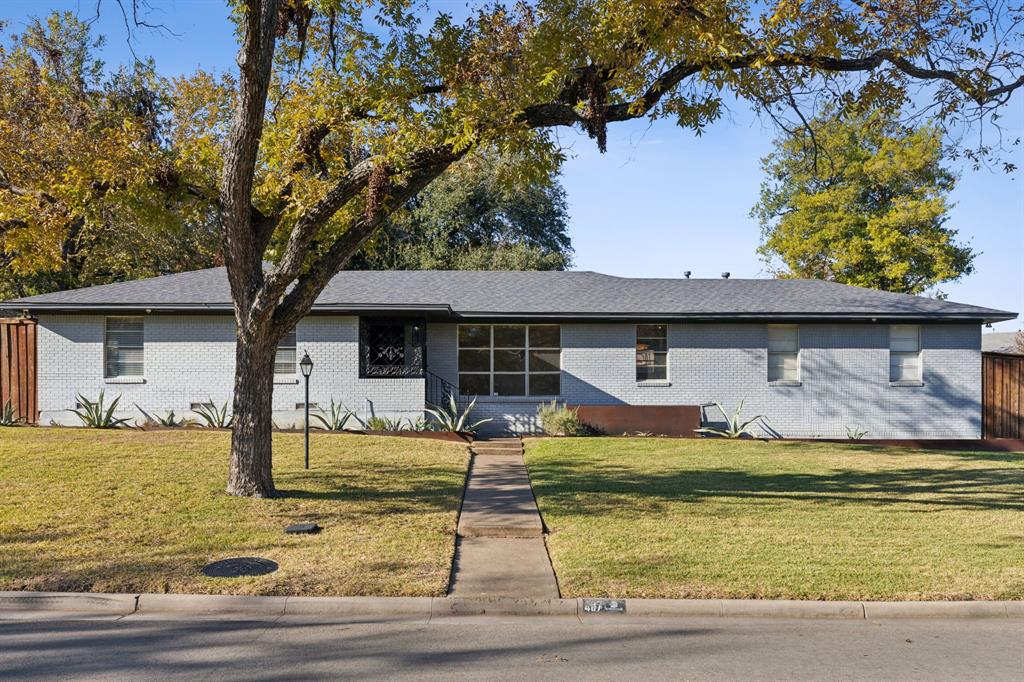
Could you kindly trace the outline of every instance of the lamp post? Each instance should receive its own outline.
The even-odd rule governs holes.
[[[309,470],[309,380],[313,367],[313,362],[306,351],[299,363],[301,372],[304,378],[305,384],[305,395],[304,408],[305,412],[304,427],[305,461],[304,468]]]

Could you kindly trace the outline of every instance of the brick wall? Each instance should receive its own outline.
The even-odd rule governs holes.
[[[39,315],[38,336],[40,423],[79,424],[77,417],[66,410],[75,404],[77,391],[92,400],[104,389],[109,400],[121,394],[119,416],[141,417],[134,407],[135,402],[145,410],[194,417],[189,410],[190,403],[212,401],[218,405],[231,400],[234,364],[234,323],[232,317],[220,315],[149,315],[145,317],[145,371],[142,383],[118,383],[103,377],[103,315],[52,315]],[[358,321],[357,317],[315,316],[304,319],[297,327],[298,356],[307,350],[315,364],[310,386],[310,401],[327,408],[332,397],[365,418],[372,412],[382,416],[415,418],[422,415],[424,379],[359,379],[358,374]],[[295,405],[304,401],[302,379],[298,372],[292,377],[277,377],[273,399],[275,420],[281,427],[300,423],[302,411]]]
[[[746,415],[764,414],[768,419],[769,433],[790,437],[847,437],[846,426],[867,430],[872,438],[976,438],[980,436],[980,327],[975,324],[936,324],[922,326],[923,386],[896,386],[889,383],[888,324],[800,324],[801,385],[771,385],[767,380],[767,327],[762,324],[695,323],[669,325],[669,381],[662,385],[638,385],[635,379],[635,327],[630,324],[562,324],[562,400],[575,404],[704,405],[718,400],[729,412],[744,398]],[[535,430],[538,400],[480,397],[477,409],[478,416],[495,418],[495,426],[522,431]],[[430,369],[457,384],[456,324],[431,324],[428,328],[428,361]],[[704,407],[707,421],[722,420],[715,406]]]

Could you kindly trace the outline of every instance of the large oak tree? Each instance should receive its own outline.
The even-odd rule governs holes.
[[[668,117],[697,132],[720,116],[729,95],[751,102],[782,125],[802,122],[808,108],[828,102],[845,111],[924,111],[951,128],[990,119],[1024,83],[1019,11],[997,1],[779,0],[775,2],[676,0],[543,0],[509,6],[488,4],[460,23],[443,13],[425,23],[426,8],[400,0],[238,0],[234,5],[239,40],[237,80],[200,76],[178,84],[180,119],[173,138],[177,169],[197,194],[210,196],[217,210],[238,330],[229,494],[268,497],[275,493],[271,462],[271,402],[274,350],[281,336],[307,314],[320,291],[394,211],[464,157],[486,147],[516,159],[523,178],[552,172],[562,158],[552,131],[559,126],[581,128],[604,150],[608,124],[631,119]]]

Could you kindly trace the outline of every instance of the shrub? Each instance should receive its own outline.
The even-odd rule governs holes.
[[[365,425],[366,430],[373,431],[400,431],[405,430],[405,421],[401,418],[391,418],[373,415],[366,420]]]
[[[868,436],[869,431],[860,429],[855,426],[847,426],[846,429],[847,435],[850,440],[859,440],[863,439],[867,434]]]
[[[485,423],[492,421],[490,418],[479,420],[475,422],[469,422],[469,417],[475,406],[476,398],[474,398],[464,410],[459,410],[455,396],[449,391],[447,392],[448,405],[431,405],[425,410],[431,417],[431,425],[435,430],[468,433],[475,433],[478,427]]]
[[[569,409],[565,404],[560,405],[553,400],[549,403],[543,403],[538,407],[537,414],[542,430],[548,435],[561,436],[578,436],[589,435],[594,431],[578,417],[578,410]]]
[[[114,399],[108,407],[104,405],[105,400],[104,391],[100,390],[98,400],[92,401],[86,398],[81,393],[77,394],[79,406],[70,410],[82,421],[85,427],[104,429],[117,428],[129,422],[129,418],[115,418],[114,413],[120,400],[121,395]]]

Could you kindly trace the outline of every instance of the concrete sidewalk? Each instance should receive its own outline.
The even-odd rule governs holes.
[[[473,455],[458,526],[458,535],[450,591],[451,597],[512,597],[534,599],[555,599],[560,595],[543,538],[544,528],[534,497],[523,455],[522,441],[516,438],[475,441],[471,447]]]

